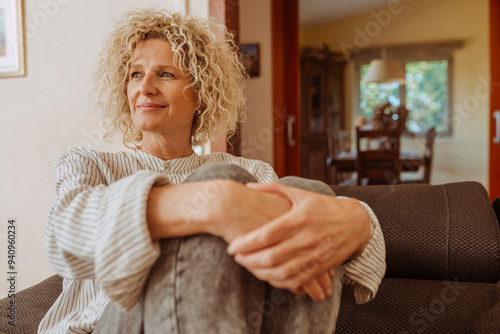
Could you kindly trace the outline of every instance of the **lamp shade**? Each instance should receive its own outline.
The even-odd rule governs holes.
[[[399,61],[395,60],[387,59],[375,59],[370,62],[367,73],[365,77],[364,81],[368,83],[381,83],[396,82],[400,84],[405,84],[405,73]]]

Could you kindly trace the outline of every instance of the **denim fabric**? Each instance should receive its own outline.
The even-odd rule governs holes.
[[[288,291],[274,288],[268,284],[257,279],[244,268],[237,264],[226,252],[227,244],[223,239],[209,235],[196,235],[187,237],[160,240],[161,254],[151,271],[146,289],[143,297],[130,312],[125,312],[111,302],[107,306],[93,333],[97,334],[146,333],[170,333],[181,334],[202,333],[255,334],[280,333],[293,334],[334,333],[339,310],[342,285],[342,271],[336,267],[335,275],[332,279],[333,295],[322,302],[315,302],[309,297],[296,295]],[[236,165],[220,164],[202,168],[190,175],[185,182],[191,182],[215,179],[231,179],[242,183],[256,182],[255,177]],[[321,182],[308,180],[296,177],[286,177],[277,182],[324,194],[335,195],[329,186]]]

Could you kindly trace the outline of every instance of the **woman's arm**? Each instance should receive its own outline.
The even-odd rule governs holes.
[[[218,180],[183,184],[178,186],[155,187],[151,190],[148,202],[148,225],[153,240],[164,238],[203,233],[207,233],[222,237],[229,242],[263,225],[289,211],[290,203],[279,195],[262,192],[250,189],[239,183],[232,181]],[[331,281],[328,272],[324,271],[305,285],[290,290],[298,294],[307,294],[316,301],[323,300],[325,296],[331,294]]]
[[[54,165],[56,181],[56,200],[49,211],[46,226],[46,246],[49,259],[56,272],[63,277],[71,279],[98,279],[101,286],[108,295],[126,309],[132,307],[141,295],[149,270],[159,256],[160,251],[157,243],[152,243],[146,222],[146,204],[150,190],[154,186],[168,183],[168,179],[162,174],[147,170],[141,170],[110,184],[107,181],[102,159],[94,151],[83,149],[75,149],[60,156]]]
[[[108,295],[126,309],[132,307],[141,294],[150,269],[159,256],[158,238],[207,233],[224,237],[228,241],[269,221],[289,208],[289,203],[284,199],[272,194],[265,195],[232,181],[212,181],[201,183],[171,185],[163,174],[147,170],[141,170],[108,185],[103,162],[92,150],[76,149],[61,155],[55,164],[57,199],[49,211],[46,227],[46,240],[48,257],[58,274],[69,279],[97,279]],[[217,219],[224,212],[226,219]]]
[[[159,248],[156,240],[160,238],[206,233],[224,237],[228,242],[268,222],[289,209],[290,203],[278,195],[252,190],[235,182],[222,180],[169,186],[168,179],[162,174],[144,169],[108,185],[98,156],[92,150],[76,149],[61,156],[55,164],[57,199],[49,211],[46,230],[47,255],[58,274],[69,279],[98,279],[108,295],[126,309],[130,308],[140,296],[150,268],[159,256]]]
[[[250,189],[237,182],[229,180],[214,180],[172,185],[151,188],[147,204],[147,221],[152,240],[206,233],[224,238],[228,242],[257,228],[280,216],[290,209],[290,203],[280,195],[265,193]]]

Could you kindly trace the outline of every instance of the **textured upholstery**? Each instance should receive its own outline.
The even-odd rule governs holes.
[[[344,287],[336,333],[475,333],[479,334],[500,333],[500,285],[496,284],[500,279],[500,232],[497,218],[484,188],[478,183],[466,182],[435,186],[420,184],[388,186],[348,187],[331,186],[337,195],[357,198],[369,204],[379,218],[386,242],[387,252],[387,273],[374,300],[364,305],[356,305],[353,299],[352,287]],[[5,311],[0,313],[0,333],[35,333],[39,322],[61,292],[62,279],[56,275],[37,285],[16,294],[16,327],[9,326]],[[6,310],[9,299],[0,300],[0,309]]]
[[[9,320],[7,316],[6,310],[9,304],[9,298],[0,299],[0,310],[3,310],[0,314],[0,333],[19,334],[27,334],[36,333],[38,325],[43,317],[58,297],[62,290],[62,277],[55,275],[38,284],[15,294],[16,316],[15,327],[8,324]]]
[[[482,333],[500,333],[500,311],[498,282],[500,278],[500,233],[497,218],[483,185],[473,182],[463,182],[436,186],[426,185],[409,185],[358,187],[332,187],[337,194],[357,198],[369,204],[379,219],[386,243],[387,253],[387,273],[374,300],[364,305],[356,305],[353,299],[351,286],[344,289],[336,333]]]
[[[500,333],[500,282],[498,282],[495,289],[495,304],[490,308],[481,314],[481,315],[473,324],[471,333],[476,334],[496,334]]]
[[[484,282],[495,283],[500,280],[500,230],[486,191],[481,184],[473,182],[463,182],[435,186],[424,184],[385,186],[351,187],[332,186],[337,195],[357,198],[370,205],[379,219],[386,240],[387,256],[387,267],[386,278],[407,278],[437,280],[455,280],[471,282]]]
[[[368,304],[358,306],[354,303],[352,287],[344,287],[340,312],[336,333],[426,333],[470,333],[470,329],[474,321],[484,312],[490,308],[494,301],[495,284],[471,283],[388,278],[383,280],[376,298]]]

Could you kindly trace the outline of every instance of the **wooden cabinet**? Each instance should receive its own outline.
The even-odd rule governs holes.
[[[301,172],[303,177],[324,181],[330,184],[332,180],[330,170],[326,163],[328,155],[327,128],[337,131],[345,128],[344,120],[345,116],[344,103],[344,71],[346,62],[341,54],[332,52],[325,46],[321,48],[303,48],[301,55]]]

